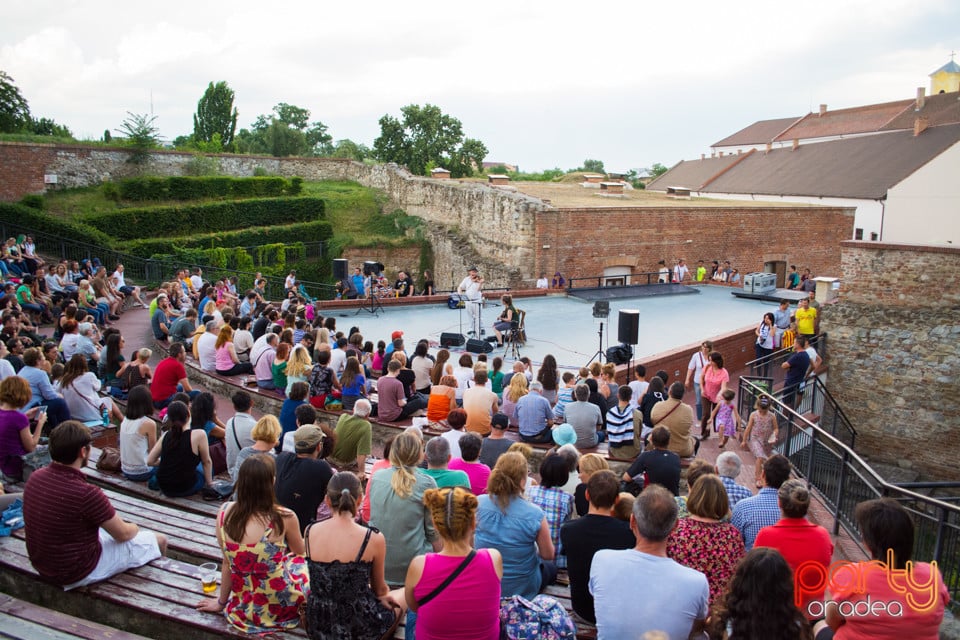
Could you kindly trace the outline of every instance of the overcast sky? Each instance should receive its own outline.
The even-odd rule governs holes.
[[[154,114],[165,139],[192,132],[192,114],[209,81],[226,80],[234,90],[242,128],[280,101],[308,108],[336,140],[345,138],[371,145],[379,133],[378,118],[411,103],[432,103],[462,121],[465,134],[485,141],[491,160],[518,164],[523,171],[578,167],[585,158],[601,159],[611,171],[699,157],[714,142],[759,119],[804,115],[822,103],[835,108],[914,97],[917,86],[929,87],[928,74],[943,65],[960,46],[960,3],[955,0],[811,0],[801,3],[764,0],[642,2],[408,2],[221,2],[168,0],[156,3],[85,0],[4,0],[0,28],[0,68],[13,77],[35,116],[53,117],[80,137],[99,138],[105,129],[116,130],[129,112]]]

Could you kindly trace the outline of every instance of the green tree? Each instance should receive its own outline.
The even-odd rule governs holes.
[[[664,173],[668,171],[668,167],[667,167],[660,163],[655,163],[645,170],[648,174],[654,177],[658,177]]]
[[[349,139],[337,140],[329,154],[330,157],[339,158],[346,158],[358,161],[362,161],[373,156],[372,150],[364,144],[355,142]]]
[[[124,135],[127,144],[133,151],[128,161],[134,164],[141,165],[146,163],[149,159],[151,150],[160,146],[161,140],[159,133],[159,129],[156,125],[157,116],[149,116],[145,114],[135,114],[127,111],[128,116],[117,131]]]
[[[581,169],[583,171],[597,173],[605,173],[604,164],[602,161],[598,160],[590,159],[585,160]]]
[[[464,139],[461,121],[444,113],[435,105],[407,105],[401,109],[402,121],[387,114],[380,119],[381,135],[374,141],[374,152],[379,160],[405,165],[414,174],[424,175],[429,165],[449,167],[452,177],[470,176],[473,172],[474,164],[479,167],[488,150],[479,140]]]
[[[225,149],[231,149],[237,127],[238,112],[234,104],[235,93],[224,80],[215,84],[211,81],[197,105],[197,110],[194,116],[194,140],[198,142],[212,142],[215,134],[219,134],[221,146]]]
[[[73,138],[71,131],[66,126],[56,123],[53,119],[45,118],[36,119],[31,117],[30,130],[37,135],[54,136],[58,137]]]
[[[31,122],[30,110],[27,102],[14,83],[14,79],[0,69],[0,132],[8,133],[17,132],[29,129]]]
[[[274,108],[272,114],[258,116],[249,130],[242,128],[235,138],[236,151],[243,153],[260,153],[273,155],[277,157],[290,156],[316,156],[329,155],[333,148],[332,137],[328,134],[326,125],[319,121],[309,122],[310,110],[280,102]]]

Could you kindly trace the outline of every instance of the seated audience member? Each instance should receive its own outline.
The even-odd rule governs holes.
[[[360,399],[355,403],[352,414],[344,413],[339,417],[335,430],[335,445],[330,456],[330,462],[340,470],[348,470],[355,471],[362,480],[366,475],[366,458],[371,454],[372,446],[372,427],[368,419],[372,410],[371,402],[366,399]]]
[[[742,462],[737,453],[731,451],[727,451],[719,454],[716,460],[717,471],[720,478],[723,483],[727,493],[731,509],[733,509],[740,500],[751,497],[753,494],[750,490],[736,482],[736,478],[739,476],[742,466]]]
[[[640,449],[635,440],[633,419],[632,390],[631,386],[623,385],[618,388],[617,397],[617,403],[608,410],[605,425],[611,456],[623,459],[633,459],[640,453]]]
[[[258,388],[268,390],[278,389],[283,390],[286,386],[285,369],[286,365],[285,359],[281,359],[284,371],[282,380],[283,386],[277,386],[274,365],[278,355],[278,346],[279,338],[275,333],[265,334],[262,345],[252,347],[251,360],[254,364],[254,373]],[[290,349],[287,344],[286,350]]]
[[[459,470],[465,472],[470,480],[469,489],[476,495],[480,495],[486,492],[487,483],[491,472],[488,466],[479,461],[479,456],[482,444],[481,438],[476,433],[468,433],[461,437],[459,444],[460,456],[451,460],[448,467],[452,470]]]
[[[501,552],[504,567],[501,591],[503,597],[519,595],[530,600],[555,581],[557,569],[553,561],[555,551],[546,517],[542,509],[524,498],[524,489],[527,482],[528,462],[522,454],[509,452],[500,457],[490,476],[485,495],[480,496],[476,520],[475,545],[479,548],[494,548]]]
[[[509,423],[507,416],[502,413],[496,413],[491,419],[491,433],[488,437],[483,439],[480,452],[479,461],[491,469],[495,466],[497,460],[501,455],[507,451],[513,442],[505,437],[505,433],[508,429]]]
[[[299,427],[293,436],[294,450],[281,452],[276,459],[276,474],[275,489],[278,503],[292,510],[297,515],[301,530],[306,530],[307,526],[316,519],[318,508],[326,494],[327,486],[334,472],[325,459],[334,448],[334,438],[328,436],[320,426],[313,424],[307,424]]]
[[[272,455],[274,449],[278,444],[280,433],[280,424],[276,417],[271,415],[266,415],[258,420],[251,431],[251,436],[253,440],[253,444],[240,450],[234,462],[234,466],[229,468],[228,472],[231,478],[236,481],[239,469],[247,458],[260,454]]]
[[[431,386],[428,398],[427,411],[427,419],[431,422],[441,422],[446,420],[449,413],[456,408],[456,387],[457,383],[456,378],[450,375],[444,375],[439,379],[439,383]]]
[[[188,380],[185,367],[186,355],[183,344],[174,344],[170,346],[168,356],[157,364],[151,384],[151,392],[155,409],[165,408],[172,401],[172,397],[181,390],[189,394],[191,398],[199,394],[199,390],[193,390]]]
[[[309,386],[304,382],[297,382],[292,387],[287,397],[282,403],[279,418],[282,429],[280,440],[281,449],[285,434],[294,432],[298,426],[296,413],[299,407],[310,404],[307,399],[309,391]]]
[[[658,484],[666,488],[675,496],[679,496],[679,483],[681,475],[681,461],[677,454],[667,449],[670,439],[670,432],[666,427],[658,426],[651,432],[650,439],[653,449],[640,454],[623,475],[623,480],[627,482],[634,481],[640,487],[651,484]]]
[[[67,364],[60,382],[60,386],[63,397],[72,418],[84,423],[101,422],[104,410],[109,418],[118,423],[123,419],[123,415],[110,398],[100,395],[101,382],[89,368],[83,357],[79,354],[75,354]]]
[[[434,437],[426,443],[425,451],[427,466],[426,473],[433,478],[439,488],[459,486],[470,490],[470,479],[465,471],[459,470],[452,470],[448,468],[451,458],[449,442],[445,439],[440,437]]]
[[[147,458],[147,466],[157,466],[156,480],[158,487],[168,497],[179,497],[192,495],[200,491],[203,487],[212,484],[212,463],[206,434],[201,430],[190,429],[190,412],[186,405],[178,400],[168,404],[166,418],[167,430],[153,448]]]
[[[181,317],[174,321],[169,330],[169,338],[172,343],[182,343],[191,349],[193,342],[193,337],[196,331],[197,311],[191,307]]]
[[[306,555],[310,573],[310,587],[306,610],[310,636],[313,640],[380,638],[389,631],[395,620],[394,605],[404,605],[402,590],[390,591],[384,578],[386,543],[384,535],[357,522],[358,507],[362,490],[360,482],[354,474],[340,471],[328,482],[325,503],[334,514],[329,519],[311,524],[306,531]]]
[[[587,384],[581,383],[574,388],[574,401],[566,405],[564,412],[565,422],[573,427],[577,435],[576,445],[578,449],[587,449],[597,446],[599,441],[598,432],[604,425],[602,412],[597,405],[589,401],[590,395],[590,389]]]
[[[491,417],[499,410],[499,402],[497,396],[488,386],[487,369],[478,367],[474,372],[472,385],[463,391],[462,405],[467,414],[466,430],[484,436],[491,432]]]
[[[68,590],[103,580],[129,569],[143,565],[166,554],[166,536],[139,529],[137,525],[125,521],[118,515],[101,489],[87,482],[81,470],[86,466],[91,448],[92,437],[88,428],[75,420],[62,423],[50,433],[49,451],[52,461],[50,465],[31,474],[23,494],[23,513],[25,525],[27,551],[32,565],[43,578]]]
[[[806,563],[815,563],[826,576],[830,570],[834,547],[830,534],[826,529],[809,521],[806,517],[810,504],[811,496],[805,482],[799,479],[789,479],[781,485],[778,491],[778,500],[783,517],[775,524],[761,529],[755,540],[754,547],[770,547],[779,551],[795,574],[800,571],[800,567]],[[810,620],[822,617],[823,613],[818,606],[824,599],[824,589],[804,590],[800,611]],[[817,603],[811,608],[810,603]]]
[[[460,458],[461,452],[459,442],[465,433],[464,428],[468,421],[468,415],[465,409],[457,408],[452,410],[448,416],[447,423],[450,428],[448,431],[443,432],[440,436],[448,441],[452,458]]]
[[[519,399],[514,410],[520,433],[525,435],[525,440],[532,441],[548,435],[554,424],[553,410],[549,401],[543,394],[543,384],[537,380],[529,384],[529,392]]]
[[[226,456],[227,468],[232,470],[236,465],[236,458],[240,450],[254,443],[251,432],[257,420],[249,413],[252,405],[253,400],[250,394],[243,389],[232,394],[231,400],[234,411],[234,416],[226,422],[224,441],[226,448]]]
[[[789,566],[777,551],[769,548],[755,548],[738,564],[725,592],[716,604],[709,622],[711,637],[746,638],[775,638],[779,640],[813,640],[810,627],[796,606],[794,598],[794,577]]]
[[[495,549],[474,549],[472,544],[476,525],[477,498],[461,488],[428,489],[424,495],[424,502],[443,543],[441,551],[415,557],[410,564],[405,581],[405,599],[411,611],[416,612],[416,637],[420,640],[455,640],[459,638],[495,638],[499,636],[500,622],[500,584],[503,574],[503,564],[500,552]],[[455,580],[447,584],[446,578],[463,567]]]
[[[560,488],[570,496],[574,496],[577,487],[580,483],[580,476],[578,472],[579,464],[582,454],[572,443],[567,442],[565,443],[558,443],[556,450],[556,454],[563,458],[567,462],[568,480]]]
[[[224,325],[220,330],[215,342],[215,363],[216,371],[219,375],[228,376],[248,374],[253,372],[253,365],[249,362],[242,362],[239,358],[236,351],[233,340],[233,329],[228,325]]]
[[[745,547],[747,551],[753,548],[756,536],[762,528],[776,524],[781,515],[778,500],[778,491],[784,482],[789,479],[790,471],[790,464],[788,458],[778,454],[772,456],[765,461],[761,473],[761,481],[762,487],[756,495],[742,500],[734,507],[731,522],[741,533],[744,539]]]
[[[394,359],[389,361],[387,375],[380,378],[377,385],[378,397],[378,417],[387,422],[402,421],[426,407],[426,403],[421,395],[415,393],[408,401],[404,389],[404,384],[399,380],[398,375],[403,367],[400,361]]]
[[[47,417],[47,424],[52,428],[71,417],[66,403],[50,382],[47,362],[43,357],[39,348],[32,347],[23,351],[23,359],[24,365],[17,374],[29,383],[31,392],[31,398],[24,407],[30,409],[38,405],[46,407]]]
[[[688,467],[685,475],[688,491],[696,482],[701,476],[711,474],[716,475],[717,472],[715,467],[707,461],[701,458],[697,458],[692,461]],[[676,497],[679,510],[678,517],[682,519],[688,517],[689,513],[687,507],[688,496],[681,495]],[[727,515],[722,519],[729,522],[729,509]]]
[[[561,384],[558,389],[557,396],[557,401],[553,408],[554,412],[555,421],[559,423],[564,421],[566,405],[573,401],[573,393],[575,386],[575,376],[573,372],[569,371],[565,371],[561,376]]]
[[[586,495],[587,484],[594,473],[604,470],[609,470],[609,465],[607,461],[603,456],[593,453],[582,455],[578,461],[578,483],[574,490],[574,505],[577,516],[582,517],[588,513],[589,505],[589,501]]]
[[[305,547],[296,514],[278,504],[274,496],[273,481],[276,474],[274,459],[268,455],[255,455],[242,462],[238,474],[234,502],[225,503],[217,520],[217,538],[223,551],[222,581],[218,597],[204,598],[197,607],[201,611],[221,613],[235,629],[252,634],[295,628],[300,625],[299,608],[305,600],[308,589],[308,570],[304,559]]]
[[[567,461],[564,457],[555,453],[549,453],[544,457],[539,469],[540,479],[540,484],[527,489],[528,498],[530,502],[543,510],[549,529],[552,543],[556,550],[556,566],[561,569],[566,567],[566,558],[564,554],[564,550],[560,545],[560,530],[562,525],[572,519],[574,510],[572,495],[563,491],[562,486],[567,483],[570,474]]]
[[[225,429],[223,424],[217,416],[216,411],[216,402],[212,393],[202,392],[191,399],[190,411],[191,415],[191,428],[204,431],[208,438],[208,444],[212,446],[222,441],[225,434]]]
[[[904,638],[934,640],[940,637],[939,629],[944,617],[945,606],[950,600],[949,590],[938,568],[929,563],[913,561],[915,527],[910,514],[899,502],[889,497],[862,502],[856,506],[855,516],[864,544],[872,557],[870,561],[855,563],[852,573],[863,577],[861,582],[827,594],[826,629],[819,623],[816,640],[858,638],[889,640]],[[909,572],[910,578],[895,586],[891,582],[891,571]],[[844,612],[863,610],[866,605],[872,615],[849,615]],[[881,602],[887,605],[880,609],[868,604]]]
[[[697,570],[706,576],[710,587],[710,601],[712,605],[723,593],[739,561],[745,553],[742,540],[737,529],[730,524],[722,521],[729,515],[729,505],[723,484],[716,475],[709,473],[700,476],[692,485],[686,503],[689,517],[679,519],[668,540],[667,555],[681,565]]]
[[[127,400],[126,414],[119,426],[119,445],[121,461],[121,471],[127,479],[140,482],[148,481],[155,475],[156,469],[147,465],[147,457],[156,444],[158,431],[157,424],[151,417],[154,410],[149,388],[144,385],[137,385],[130,390]]]
[[[25,411],[21,411],[31,399],[30,385],[25,379],[15,375],[4,378],[0,384],[0,471],[11,480],[22,480],[23,468],[22,456],[35,450],[37,446],[47,419],[46,412],[37,407]],[[31,428],[30,419],[35,419],[35,423]]]
[[[366,396],[366,379],[363,374],[359,359],[354,356],[351,356],[346,359],[345,367],[340,379],[341,389],[341,400],[344,411],[352,411],[356,401]]]
[[[310,403],[316,408],[322,409],[328,401],[341,396],[341,387],[335,372],[329,365],[331,355],[329,351],[320,351],[317,355],[317,361],[308,371]],[[298,354],[306,354],[306,349],[299,346],[293,349],[287,369],[288,384],[287,389],[288,396],[292,383],[296,376],[293,372],[298,367],[294,364]]]
[[[589,590],[590,571],[595,553],[602,549],[629,549],[635,547],[636,541],[628,523],[614,517],[613,509],[619,500],[618,492],[619,482],[613,471],[600,470],[590,476],[585,492],[589,502],[589,510],[578,519],[566,522],[560,527],[560,541],[564,548],[567,559],[567,569],[570,582],[570,592],[573,611],[585,621],[591,624],[596,624],[593,598]]]
[[[678,564],[667,556],[668,539],[677,522],[678,508],[672,494],[660,485],[650,485],[635,500],[630,525],[636,539],[635,548],[625,550],[600,550],[595,553],[590,571],[589,589],[593,597],[599,638],[639,638],[649,631],[658,631],[670,638],[687,638],[702,631],[708,613],[709,587],[706,577],[700,572]]]
[[[654,405],[650,412],[650,416],[653,425],[659,425],[668,428],[670,433],[670,442],[667,448],[683,458],[695,455],[699,447],[699,442],[691,433],[695,414],[692,408],[683,402],[685,388],[682,382],[674,382],[669,388],[667,399]]]
[[[503,400],[500,411],[509,417],[511,427],[519,427],[515,410],[517,404],[528,392],[528,383],[526,377],[522,374],[523,366],[519,361],[514,364],[515,372],[521,375],[508,374],[504,379],[503,383],[504,389],[503,394]]]

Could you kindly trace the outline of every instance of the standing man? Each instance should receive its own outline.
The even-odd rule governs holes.
[[[355,266],[353,275],[350,278],[357,293],[357,297],[361,298],[365,297],[365,279],[360,268]]]
[[[709,362],[709,355],[713,349],[713,342],[708,340],[702,343],[699,350],[691,356],[688,366],[685,384],[685,388],[693,388],[695,392],[696,410],[697,421],[702,421],[702,398],[700,381],[704,366]]]
[[[670,278],[670,269],[666,267],[665,260],[661,260],[657,262],[659,267],[658,272],[658,284],[665,284],[669,282]]]
[[[774,349],[781,349],[783,333],[790,328],[791,320],[791,314],[789,308],[789,300],[784,299],[780,301],[778,309],[774,313],[775,336],[774,339]]]
[[[136,524],[126,522],[118,515],[101,489],[87,482],[81,470],[86,466],[90,454],[92,437],[88,428],[78,421],[68,420],[53,430],[50,436],[49,451],[52,461],[50,465],[31,474],[23,494],[23,514],[26,527],[27,549],[31,563],[43,578],[68,590],[103,580],[129,569],[141,566],[165,554],[167,541],[163,535],[141,530]]]
[[[477,267],[473,266],[468,269],[468,275],[463,279],[458,287],[458,294],[465,303],[465,307],[468,316],[471,329],[468,333],[476,337],[480,337],[481,333],[479,308],[482,301],[482,288],[484,283],[484,279],[479,273]]]
[[[811,308],[809,298],[804,298],[799,301],[795,315],[797,323],[797,329],[798,335],[812,338],[816,333],[817,319],[818,313],[815,308]]]
[[[822,319],[822,308],[820,303],[816,299],[816,294],[815,290],[810,290],[808,293],[808,304],[810,308],[816,311],[816,314],[814,326],[814,334],[819,336],[820,330],[820,326]]]
[[[673,283],[683,283],[689,275],[689,270],[683,258],[679,258],[677,263],[674,268],[673,273]]]
[[[601,549],[595,553],[590,571],[589,589],[594,598],[598,638],[639,638],[649,631],[660,631],[669,638],[688,638],[693,632],[702,632],[708,611],[709,589],[706,577],[696,570],[680,565],[666,555],[667,539],[677,523],[678,507],[673,495],[661,486],[651,484],[635,501],[629,525],[636,539],[635,548],[624,550]]]
[[[589,589],[590,572],[594,556],[601,549],[625,550],[635,547],[636,541],[627,523],[614,517],[613,510],[619,498],[619,480],[611,470],[601,470],[591,475],[586,487],[586,496],[589,503],[588,513],[583,517],[564,523],[560,530],[561,543],[566,552],[572,606],[574,613],[591,624],[596,624],[594,601]]]
[[[703,260],[698,260],[698,263],[696,271],[696,282],[703,282],[706,277],[706,269],[704,265]]]

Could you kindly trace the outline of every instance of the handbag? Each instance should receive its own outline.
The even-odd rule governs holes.
[[[227,466],[226,447],[223,441],[221,440],[209,446],[209,452],[212,464],[212,475],[216,475],[228,471]]]
[[[101,449],[101,452],[96,464],[96,468],[100,471],[107,472],[119,472],[121,469],[121,458],[119,449],[115,447],[107,446]]]

